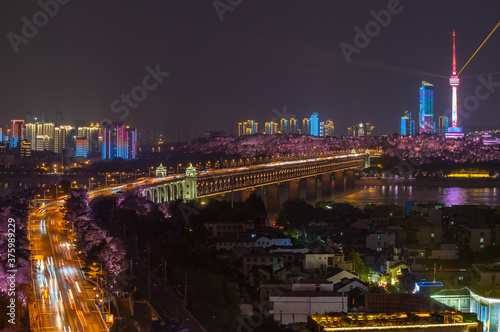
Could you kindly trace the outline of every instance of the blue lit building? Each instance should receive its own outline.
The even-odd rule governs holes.
[[[420,88],[420,104],[419,133],[428,133],[433,134],[435,131],[435,126],[433,118],[433,109],[434,105],[433,98],[433,85],[427,82],[422,81],[422,85]]]
[[[405,111],[404,115],[401,119],[400,134],[403,135],[415,135],[415,122],[411,117],[411,113],[407,111]]]
[[[82,157],[87,158],[87,151],[88,153],[87,146],[87,138],[76,138],[75,142],[76,146],[75,156],[78,157]]]
[[[317,112],[314,112],[309,119],[309,123],[310,135],[315,136],[320,136],[320,123],[319,119],[318,114]]]
[[[130,160],[137,157],[137,128],[131,128],[120,123],[104,123],[102,133],[103,137],[102,144],[102,159],[108,159],[121,158]]]

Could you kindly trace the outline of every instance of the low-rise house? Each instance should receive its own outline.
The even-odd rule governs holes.
[[[390,248],[395,246],[396,240],[396,233],[389,230],[379,231],[367,235],[366,240],[366,248],[380,252],[384,249]]]
[[[223,237],[215,239],[215,244],[216,250],[230,250],[236,247],[254,248],[257,247],[265,248],[273,246],[287,246],[291,245],[291,241],[289,238],[281,237],[274,238],[270,238],[263,236],[258,237],[248,236],[241,236],[239,237]]]
[[[304,254],[303,269],[312,271],[317,270],[325,273],[333,271],[334,268],[339,268],[351,271],[355,270],[354,269],[353,262],[345,261],[344,254],[342,249],[333,248],[321,241],[317,241],[313,243],[308,245],[309,253]]]
[[[274,253],[275,254],[265,253],[252,253],[243,256],[242,265],[242,271],[247,277],[250,272],[255,266],[271,266],[273,272],[283,268],[284,266],[284,259],[283,255]]]
[[[317,291],[315,292],[324,291],[334,291],[334,285],[332,282],[325,279],[317,278],[305,278],[298,281],[292,283],[292,291]]]
[[[408,270],[409,266],[405,263],[401,262],[394,265],[388,267],[386,272],[387,280],[389,284],[394,285],[398,283],[399,277],[403,275],[404,271],[404,270]]]
[[[247,232],[254,229],[254,223],[250,221],[246,222],[221,221],[213,221],[205,223],[205,227],[207,228],[209,238],[210,237],[239,237],[242,233]]]
[[[464,249],[469,249],[473,252],[478,252],[483,251],[485,247],[491,244],[491,230],[487,224],[483,223],[471,222],[466,224],[464,223],[456,223],[456,240],[459,248]]]
[[[482,286],[490,286],[494,287],[500,285],[500,262],[494,262],[496,263],[484,264],[472,264],[472,270],[474,274],[474,284]]]
[[[308,253],[304,255],[303,267],[307,270],[318,270],[325,273],[333,271],[333,269],[338,268],[344,269],[352,271],[354,270],[352,262],[346,262],[344,259],[344,254],[336,253]]]
[[[278,296],[270,296],[269,300],[271,306],[270,313],[276,321],[283,323],[281,324],[303,323],[307,322],[308,317],[316,313],[335,312],[343,312],[347,310],[348,300],[347,296],[342,296],[342,293],[331,291],[286,291]]]
[[[453,244],[441,244],[440,249],[435,249],[431,251],[431,255],[428,257],[431,259],[458,259],[459,257],[459,253],[457,245]]]
[[[352,278],[350,279],[345,278],[336,284],[334,286],[335,291],[342,293],[347,293],[355,289],[359,289],[362,293],[368,293],[369,291],[369,284],[360,280],[360,279],[356,278]]]
[[[326,280],[330,281],[334,284],[336,284],[342,281],[342,279],[348,279],[357,278],[358,276],[357,274],[338,268],[336,268],[326,275]]]

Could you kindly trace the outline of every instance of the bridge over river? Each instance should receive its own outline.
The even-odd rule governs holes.
[[[156,203],[170,202],[180,199],[187,201],[199,198],[223,195],[232,195],[237,194],[239,199],[244,200],[256,189],[262,187],[267,197],[267,209],[274,210],[279,208],[279,185],[287,185],[288,199],[298,199],[301,184],[305,186],[307,198],[315,196],[317,189],[321,188],[322,195],[328,195],[334,182],[336,188],[354,187],[354,169],[368,167],[371,156],[379,151],[353,151],[353,153],[321,158],[288,161],[244,167],[216,170],[210,170],[197,173],[195,168],[191,166],[187,168],[185,175],[163,176],[160,168],[159,176],[154,183],[148,183],[138,189],[141,195]]]

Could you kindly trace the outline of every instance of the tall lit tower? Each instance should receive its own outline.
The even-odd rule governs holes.
[[[451,127],[448,127],[447,133],[444,135],[448,138],[454,138],[463,137],[462,128],[458,126],[457,101],[457,92],[460,81],[457,74],[456,63],[456,54],[455,35],[455,31],[453,31],[453,61],[452,74],[450,78],[450,84],[452,88],[452,120]]]

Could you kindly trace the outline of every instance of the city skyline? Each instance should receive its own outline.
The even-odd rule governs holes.
[[[55,122],[59,111],[71,124],[80,119],[124,121],[135,127],[166,131],[186,140],[206,130],[228,130],[233,122],[253,117],[264,123],[275,116],[272,110],[287,105],[290,113],[307,114],[317,112],[335,123],[338,135],[345,134],[350,124],[362,121],[377,123],[378,118],[384,119],[377,132],[390,134],[398,131],[400,114],[406,110],[414,114],[418,113],[418,98],[413,91],[423,79],[435,85],[435,116],[451,115],[449,81],[449,33],[457,30],[457,57],[461,65],[468,59],[495,24],[499,3],[492,1],[476,4],[446,1],[436,4],[401,2],[398,10],[363,47],[355,45],[356,31],[362,31],[371,22],[376,22],[374,14],[387,10],[387,3],[361,2],[310,6],[279,1],[265,7],[257,3],[241,4],[220,16],[211,3],[202,3],[194,10],[192,5],[167,3],[159,4],[146,3],[140,9],[130,2],[124,2],[120,11],[136,18],[137,24],[129,25],[115,13],[112,4],[99,4],[100,11],[94,11],[91,3],[75,3],[60,5],[58,13],[27,42],[18,44],[16,53],[10,40],[6,38],[0,47],[6,58],[2,87],[6,95],[1,120],[2,124],[27,112],[46,112],[49,120]],[[495,91],[498,79],[494,74],[490,79],[486,74],[498,71],[494,64],[499,36],[494,34],[461,75],[459,105],[469,96],[474,97],[476,86],[485,80]],[[469,126],[498,125],[490,120],[500,99],[500,94],[491,91],[490,95],[476,107],[463,113]],[[40,8],[36,3],[29,7],[12,4],[5,13],[4,33],[22,35],[23,16],[29,21]],[[342,42],[357,48],[347,62]],[[258,18],[259,24],[256,35],[247,31]],[[82,11],[94,25],[76,19]],[[426,26],[420,26],[420,17],[426,17]],[[260,38],[264,31],[270,31],[265,38]],[[128,101],[122,95],[133,96]],[[467,20],[456,20],[465,15]]]

